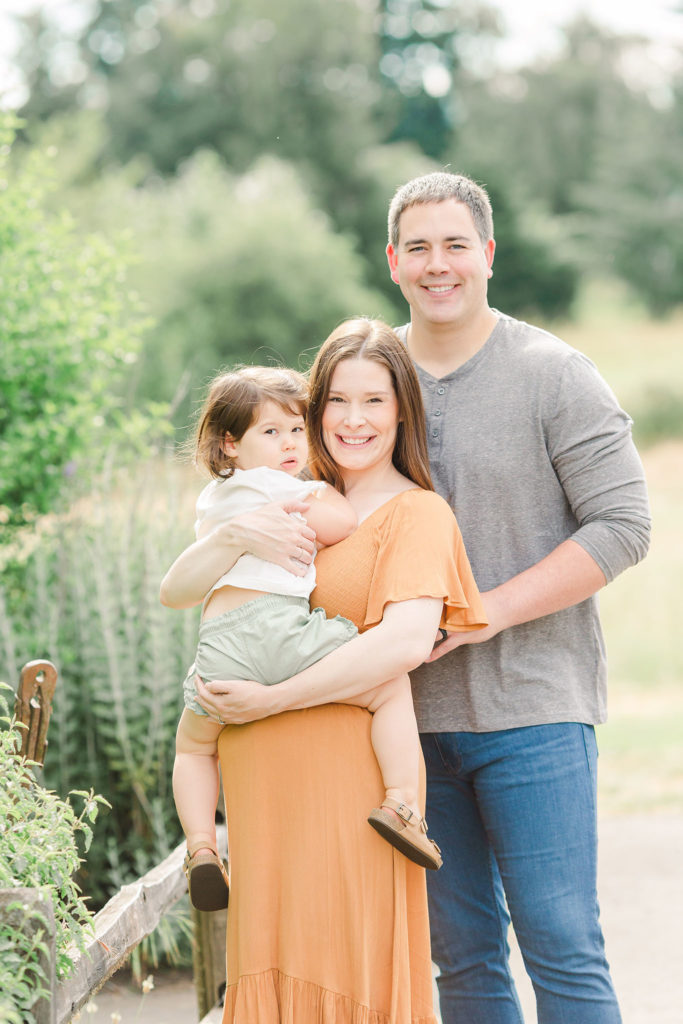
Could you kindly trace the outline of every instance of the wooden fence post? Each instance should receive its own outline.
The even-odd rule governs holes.
[[[201,912],[191,907],[193,926],[193,977],[196,993],[199,1016],[201,1021],[216,1004],[224,988],[226,977],[226,968],[225,945],[227,921],[227,910],[211,912]]]
[[[43,896],[38,889],[23,887],[0,890],[0,918],[9,923],[13,929],[30,936],[43,931],[42,942],[46,948],[39,955],[38,961],[43,977],[43,986],[47,991],[47,995],[36,1000],[31,1009],[35,1017],[36,1024],[55,1024],[56,968],[55,925],[54,911],[50,899]]]
[[[44,660],[36,660],[26,664],[22,669],[15,702],[15,716],[27,727],[21,730],[21,754],[41,765],[44,763],[45,753],[48,744],[47,733],[52,710],[52,705],[57,679],[57,670],[51,662]]]

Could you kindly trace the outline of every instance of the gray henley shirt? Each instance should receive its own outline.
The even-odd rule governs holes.
[[[436,490],[449,502],[458,520],[477,584],[482,591],[489,590],[538,562],[569,537],[583,547],[599,565],[608,582],[645,555],[649,541],[650,519],[643,469],[631,438],[631,423],[590,359],[549,333],[501,314],[485,346],[456,371],[438,380],[417,366],[425,405],[430,461]],[[421,732],[486,731],[566,721],[600,723],[606,718],[606,659],[596,596],[570,608],[506,630],[484,644],[463,647],[411,673],[417,717]],[[405,343],[408,327],[396,331]]]

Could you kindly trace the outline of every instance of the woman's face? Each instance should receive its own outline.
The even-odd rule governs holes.
[[[322,419],[323,441],[331,457],[343,472],[344,477],[386,467],[392,463],[399,418],[398,402],[389,370],[382,364],[361,358],[342,360],[334,370]]]

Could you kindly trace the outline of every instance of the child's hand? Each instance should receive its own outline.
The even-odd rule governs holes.
[[[308,502],[291,501],[282,503],[270,503],[258,509],[233,518],[229,525],[231,533],[243,549],[259,558],[276,564],[298,576],[304,576],[314,556],[316,535],[303,519],[290,515],[295,512],[305,516],[310,506]]]

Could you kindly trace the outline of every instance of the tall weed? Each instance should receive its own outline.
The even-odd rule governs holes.
[[[185,488],[183,471],[169,462],[144,465],[133,476],[123,473],[102,479],[99,490],[66,517],[46,522],[32,551],[6,569],[4,590],[0,588],[0,678],[16,681],[21,664],[36,657],[48,658],[56,664],[60,679],[54,704],[44,776],[46,784],[62,795],[86,783],[109,799],[114,810],[103,818],[79,880],[95,907],[104,903],[114,891],[167,856],[182,836],[172,801],[171,781],[176,723],[182,707],[181,681],[194,655],[198,613],[163,609],[158,598],[159,581],[173,558],[191,539],[193,488]]]

